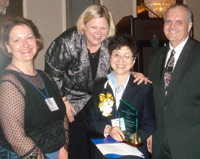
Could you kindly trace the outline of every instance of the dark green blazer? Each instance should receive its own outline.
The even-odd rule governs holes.
[[[167,141],[171,151],[172,151],[176,154],[180,153],[182,154],[182,158],[180,154],[178,155],[181,159],[188,158],[195,159],[200,158],[200,96],[200,43],[190,38],[189,38],[184,47],[182,51],[175,67],[169,87],[168,94],[166,98],[164,92],[164,66],[167,53],[169,49],[169,46],[164,47],[156,53],[150,58],[149,73],[149,79],[153,81],[153,85],[155,106],[156,116],[157,128],[153,136],[153,140],[157,143],[157,141],[163,139],[167,139]],[[155,149],[160,145],[155,144]]]

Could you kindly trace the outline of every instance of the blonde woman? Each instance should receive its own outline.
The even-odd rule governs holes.
[[[87,139],[84,120],[85,118],[85,113],[86,105],[91,96],[92,89],[94,84],[99,81],[103,78],[106,77],[109,72],[110,65],[109,62],[110,57],[107,47],[111,37],[115,34],[115,28],[112,16],[106,7],[101,5],[91,5],[83,11],[78,20],[76,27],[71,28],[66,31],[52,42],[46,53],[45,62],[45,71],[49,73],[53,78],[56,82],[65,103],[67,112],[67,115],[70,122],[69,126],[70,130],[69,157],[71,159],[82,159],[88,157],[87,146]],[[143,82],[143,75],[141,80]]]

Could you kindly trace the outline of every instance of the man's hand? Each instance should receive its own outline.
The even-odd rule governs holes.
[[[148,80],[149,79],[142,74],[143,73],[133,72],[132,74],[135,79],[133,82],[138,84],[136,85],[140,85],[143,81],[146,85],[149,81],[149,83],[152,83],[152,81]]]
[[[71,103],[66,100],[66,97],[63,97],[63,101],[65,105],[66,109],[66,113],[69,120],[69,122],[73,122],[74,120],[74,115],[76,115],[76,112]]]
[[[148,137],[147,140],[147,148],[150,153],[152,153],[152,135]]]

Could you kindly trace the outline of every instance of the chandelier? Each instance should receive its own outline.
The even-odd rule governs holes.
[[[145,6],[149,9],[148,12],[150,18],[158,18],[158,17],[162,18],[164,15],[164,14],[168,7],[170,7],[170,6],[175,4],[176,2],[176,0],[144,0]]]
[[[9,0],[0,0],[0,14],[5,14],[6,13],[6,9],[9,4]]]

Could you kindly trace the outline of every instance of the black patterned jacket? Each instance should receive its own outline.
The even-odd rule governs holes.
[[[109,71],[110,65],[109,59],[110,57],[107,47],[109,40],[105,39],[102,43],[100,51],[99,61],[96,76],[94,80],[92,78],[91,68],[88,53],[85,36],[78,33],[75,27],[69,29],[62,34],[52,42],[46,53],[45,58],[45,70],[55,81],[62,95],[67,97],[69,101],[75,109],[77,113],[82,109],[90,98],[94,83],[106,77]]]

